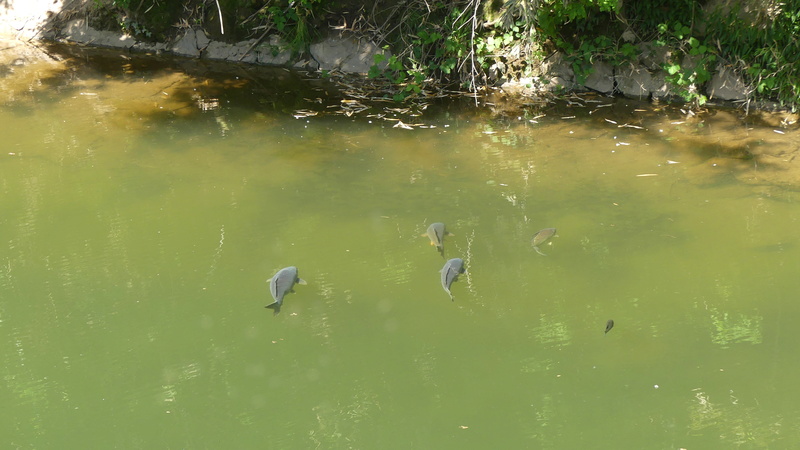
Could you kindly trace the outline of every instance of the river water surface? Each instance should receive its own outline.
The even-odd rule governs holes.
[[[689,117],[678,109],[588,95],[507,115],[457,99],[436,102],[420,115],[389,103],[363,111],[331,95],[331,84],[286,71],[228,66],[225,72],[195,63],[54,50],[60,62],[6,56],[0,79],[0,372],[0,434],[11,448],[552,449],[675,449],[790,448],[800,441],[799,370],[800,204],[791,164],[800,140],[794,128],[741,118],[742,111],[716,110]],[[266,280],[285,266],[296,266],[308,285],[297,285],[277,316],[263,306],[272,302]],[[439,269],[455,256],[464,259],[467,271],[452,285],[453,302],[441,286]],[[422,234],[433,221],[448,225],[444,259]],[[536,253],[529,242],[536,230],[557,227],[557,234]],[[609,318],[616,326],[604,335]]]

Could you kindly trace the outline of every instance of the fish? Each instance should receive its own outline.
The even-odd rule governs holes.
[[[265,307],[274,310],[274,315],[278,314],[282,305],[284,297],[288,292],[294,292],[293,288],[295,284],[305,285],[308,283],[299,277],[297,267],[291,266],[280,270],[271,278],[266,281],[269,283],[269,289],[275,301]]]
[[[610,320],[612,319],[608,320],[606,325],[604,334],[607,334],[614,326],[614,320]]]
[[[453,234],[447,231],[444,223],[436,222],[438,223],[432,223],[427,229],[426,233],[421,236],[426,236],[431,240],[430,245],[436,246],[440,254],[444,257],[444,236],[452,236]]]
[[[548,256],[540,251],[539,246],[545,243],[552,237],[556,234],[556,228],[545,228],[535,233],[531,241],[532,246],[536,252],[543,256]]]
[[[446,262],[441,271],[441,282],[444,289],[450,297],[453,302],[454,298],[450,290],[452,283],[457,280],[459,275],[465,272],[464,261],[460,258],[453,258]]]

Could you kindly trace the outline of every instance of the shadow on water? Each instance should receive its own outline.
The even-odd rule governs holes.
[[[762,129],[773,120],[762,114],[745,115],[737,110],[711,110],[694,113],[669,105],[652,107],[649,103],[589,94],[569,97],[561,101],[505,110],[502,97],[496,103],[491,95],[479,101],[480,107],[474,108],[475,100],[458,95],[448,98],[420,99],[410,107],[375,98],[368,99],[341,80],[280,68],[130,53],[62,44],[48,44],[44,48],[47,54],[62,62],[39,72],[30,92],[8,103],[7,107],[20,114],[32,114],[35,110],[30,104],[48,105],[76,96],[97,97],[96,109],[114,109],[123,121],[135,122],[144,135],[152,125],[170,121],[180,130],[189,131],[197,124],[217,123],[222,136],[234,121],[250,119],[254,126],[268,126],[270,119],[294,116],[299,121],[348,121],[365,125],[375,122],[387,128],[400,123],[433,126],[444,123],[469,122],[484,124],[487,132],[509,134],[501,139],[516,139],[514,145],[525,147],[531,143],[514,131],[526,126],[533,127],[536,123],[581,122],[580,130],[575,132],[574,138],[607,139],[624,146],[628,137],[661,145],[666,159],[679,159],[681,154],[670,151],[670,142],[681,140],[681,149],[692,148],[700,167],[706,162],[719,170],[709,171],[702,168],[690,178],[701,184],[724,183],[726,175],[742,181],[800,185],[800,176],[787,165],[798,153],[797,136],[789,141]],[[103,93],[113,85],[115,99],[103,98]],[[750,126],[752,131],[730,139],[730,135]]]

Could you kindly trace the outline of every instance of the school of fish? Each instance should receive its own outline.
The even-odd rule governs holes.
[[[275,300],[266,307],[273,309],[275,316],[279,313],[286,294],[292,292],[295,284],[304,285],[308,283],[299,277],[297,267],[290,266],[279,270],[273,277],[268,280],[270,292]],[[451,291],[452,284],[457,281],[459,276],[466,272],[464,260],[460,258],[452,258],[447,260],[440,271],[441,283],[443,288],[453,302],[455,299]],[[445,258],[445,251],[444,244],[446,236],[454,236],[446,228],[445,224],[441,222],[436,222],[429,225],[424,236],[429,238],[431,246],[435,246],[441,256]],[[543,256],[548,256],[538,248],[546,244],[552,244],[551,238],[556,237],[557,228],[545,228],[536,232],[531,239],[531,245],[536,252]],[[608,333],[614,326],[614,320],[607,320],[604,334]]]

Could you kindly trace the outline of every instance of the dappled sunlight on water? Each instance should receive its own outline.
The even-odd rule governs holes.
[[[683,448],[774,447],[800,439],[793,401],[798,281],[797,128],[768,116],[743,118],[740,111],[711,110],[691,115],[677,108],[588,95],[502,117],[448,99],[405,112],[389,102],[345,114],[332,83],[279,69],[231,68],[102,53],[102,58],[73,48],[62,64],[28,61],[0,80],[0,125],[6,147],[0,153],[0,234],[6,237],[0,257],[0,353],[10,407],[3,409],[3,435],[36,447],[80,446],[90,434],[95,447],[256,447],[268,442],[277,448],[592,448],[612,435],[620,448]],[[278,316],[263,307],[272,302],[266,280],[290,264],[306,282],[287,295]],[[446,293],[439,272],[449,258],[463,258],[466,270]],[[442,256],[424,235],[433,221],[448,225]],[[537,252],[530,243],[534,233],[547,227],[558,230]]]

